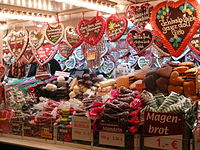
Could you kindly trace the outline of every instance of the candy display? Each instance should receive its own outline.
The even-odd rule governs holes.
[[[82,1],[81,10],[83,16],[78,18],[79,6],[74,7],[63,2],[54,1],[55,8],[50,8],[51,0],[46,6],[45,11],[37,12],[26,12],[32,8],[21,11],[10,10],[10,7],[2,8],[3,12],[16,16],[23,12],[23,16],[31,14],[29,20],[34,19],[34,21],[19,23],[20,17],[14,21],[6,19],[7,30],[0,30],[5,35],[0,43],[3,47],[0,62],[0,135],[15,138],[19,140],[33,139],[37,141],[63,145],[73,143],[79,149],[102,149],[97,147],[125,150],[148,150],[152,149],[187,150],[199,150],[200,140],[199,116],[200,108],[200,68],[199,45],[200,7],[196,0],[160,2],[142,2],[136,1],[131,5],[131,1],[122,3],[117,1],[99,0],[97,1]],[[97,13],[91,13],[88,2],[95,6],[101,4]],[[108,5],[110,9],[103,9]],[[80,2],[74,1],[72,5]],[[10,1],[5,3],[10,6]],[[40,5],[46,5],[45,1]],[[26,6],[32,6],[31,2]],[[84,6],[88,6],[85,11]],[[108,10],[113,12],[103,12]],[[87,15],[83,13],[87,10]],[[121,5],[126,6],[122,9]]]

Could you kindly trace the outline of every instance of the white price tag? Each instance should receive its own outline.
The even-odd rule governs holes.
[[[177,135],[173,136],[165,136],[149,137],[145,137],[144,140],[144,145],[145,147],[156,148],[160,149],[173,150],[182,150],[182,135]]]
[[[92,141],[92,136],[93,138],[92,131],[90,130],[82,129],[78,128],[72,128],[72,139],[75,140],[90,141]]]
[[[116,146],[125,147],[125,134],[119,133],[104,132],[100,131],[99,134],[99,144],[107,145]]]

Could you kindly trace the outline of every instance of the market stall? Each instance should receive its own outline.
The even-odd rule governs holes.
[[[0,142],[19,145],[27,147],[45,149],[62,149],[67,146],[77,149],[107,149],[148,150],[152,149],[187,150],[198,150],[200,143],[199,117],[200,81],[200,51],[199,39],[200,15],[200,5],[197,0],[161,1],[150,1],[146,2],[129,0],[125,1],[121,0],[94,0],[90,1],[82,0],[65,1],[60,0],[16,1],[9,2],[2,0],[0,4],[0,11],[2,18],[0,34],[0,80]]]

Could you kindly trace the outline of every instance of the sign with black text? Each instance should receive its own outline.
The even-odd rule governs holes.
[[[162,136],[177,135],[181,135],[183,131],[183,116],[180,114],[165,113],[151,112],[145,112],[144,117],[144,130],[143,132],[144,136]]]

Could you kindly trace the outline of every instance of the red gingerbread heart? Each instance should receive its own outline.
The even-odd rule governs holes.
[[[128,32],[127,37],[127,41],[131,47],[132,46],[138,53],[143,53],[150,45],[151,47],[151,45],[153,41],[153,36],[151,30],[147,30],[147,29],[140,31],[139,31],[136,29],[132,29]]]
[[[111,42],[115,41],[121,37],[126,30],[127,26],[127,22],[126,18],[122,17],[123,18],[117,17],[116,17],[113,15],[111,15],[111,16],[107,18],[106,23],[106,34],[108,38]]]
[[[126,13],[126,17],[135,25],[142,29],[144,29],[144,28],[150,21],[150,19],[153,7],[150,3],[145,3],[139,6],[134,4],[133,5],[129,5],[127,8]]]
[[[65,41],[61,41],[58,46],[59,53],[64,57],[69,58],[72,54],[74,49],[69,46]]]
[[[155,31],[157,35],[162,41],[165,45],[171,55],[176,57],[182,54],[183,51],[194,34],[199,26],[200,14],[200,7],[197,1],[191,0],[187,0],[187,2],[183,0],[180,0],[176,2],[169,1],[171,2],[163,2],[157,5],[153,10],[151,20],[152,26]]]
[[[42,66],[49,62],[54,56],[56,53],[57,52],[55,47],[51,47],[53,46],[50,44],[46,44],[42,45],[39,49],[35,50],[37,49],[32,49],[33,53],[35,57],[35,58],[40,65]]]
[[[103,18],[99,16],[97,16],[95,17],[90,20],[88,20],[84,19],[79,22],[78,26],[77,31],[79,35],[82,39],[82,40],[91,45],[93,45],[97,44],[98,41],[102,38],[105,28],[105,22]]]
[[[69,27],[66,27],[65,32],[65,39],[67,43],[71,48],[75,48],[79,46],[82,42],[82,41],[78,35],[75,28],[71,26],[67,26]]]

